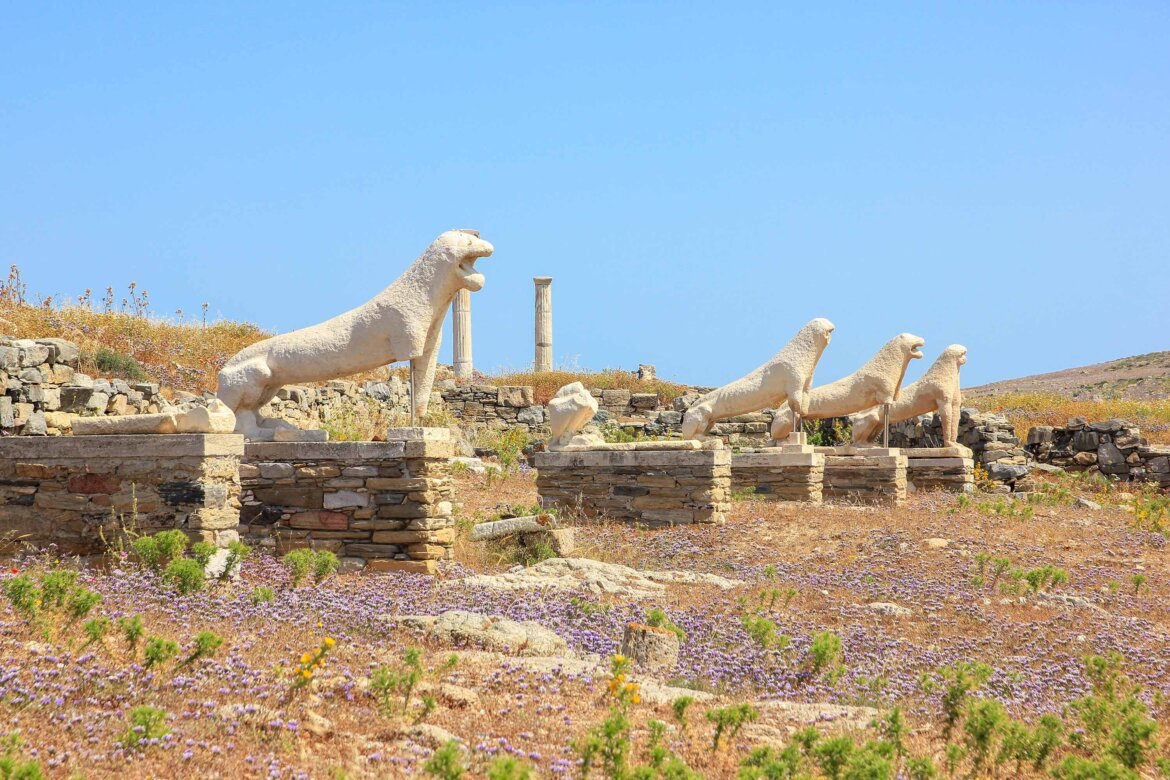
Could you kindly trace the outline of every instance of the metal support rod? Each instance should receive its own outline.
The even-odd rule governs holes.
[[[886,403],[882,405],[883,433],[883,448],[889,448],[889,433],[890,424],[889,420],[891,405],[892,404]]]
[[[417,427],[416,410],[416,398],[415,371],[413,362],[410,362],[409,375],[410,399],[409,403],[410,409],[410,423],[411,427]]]

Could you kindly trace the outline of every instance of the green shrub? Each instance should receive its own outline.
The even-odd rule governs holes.
[[[144,664],[147,669],[166,662],[178,654],[179,647],[174,641],[155,636],[149,636],[146,641],[144,652]]]
[[[102,641],[110,626],[110,622],[109,618],[103,617],[99,617],[88,620],[83,623],[83,629],[87,637],[87,645]]]
[[[715,728],[712,743],[712,751],[717,750],[725,736],[729,739],[734,739],[744,724],[757,720],[759,716],[758,710],[750,704],[742,704],[734,706],[709,710],[706,714],[707,720],[714,724]]]
[[[339,566],[339,561],[337,557],[333,552],[325,550],[315,551],[313,559],[313,571],[315,584],[319,584],[332,573],[336,572]]]
[[[487,774],[488,780],[529,780],[532,776],[532,770],[528,765],[510,756],[501,756],[494,759],[487,767]]]
[[[23,742],[18,734],[14,733],[3,736],[0,741],[4,748],[3,755],[0,755],[0,780],[44,780],[44,774],[39,762],[32,760],[25,760],[22,756]]]
[[[132,652],[135,651],[137,644],[141,639],[144,633],[144,627],[140,616],[135,615],[133,616],[119,618],[118,623],[129,648]]]
[[[809,662],[813,673],[818,674],[830,666],[836,664],[840,658],[842,650],[842,644],[840,639],[837,635],[830,632],[816,632],[813,637],[809,652]]]
[[[263,603],[271,602],[275,596],[275,592],[271,587],[265,586],[257,586],[254,590],[251,596],[251,600],[252,604],[257,605]]]
[[[186,595],[200,591],[205,585],[205,574],[204,567],[197,560],[186,558],[176,558],[169,563],[163,573],[163,579],[173,585],[180,594]]]
[[[655,627],[661,628],[670,631],[676,635],[681,642],[687,637],[685,631],[675,624],[664,611],[658,608],[652,608],[646,612],[646,624]]]
[[[150,377],[136,360],[132,357],[121,354],[104,347],[99,349],[94,357],[95,365],[103,375],[113,375],[141,382],[147,381]]]
[[[169,713],[163,709],[144,705],[133,708],[130,712],[130,725],[120,741],[125,749],[132,750],[140,749],[144,744],[153,739],[159,739],[169,733],[169,729],[164,725]]]
[[[293,587],[298,587],[305,581],[309,574],[313,570],[315,558],[313,551],[307,548],[298,548],[287,553],[281,559],[289,573]]]
[[[439,748],[424,765],[424,771],[431,775],[448,780],[457,780],[465,775],[466,769],[463,761],[462,750],[458,742],[451,740]]]
[[[191,551],[193,559],[201,565],[205,569],[218,549],[215,545],[204,541],[199,541],[191,546]]]
[[[209,657],[213,655],[224,643],[224,639],[212,632],[208,631],[201,631],[194,638],[192,651],[183,662],[184,665],[188,665],[202,658]]]

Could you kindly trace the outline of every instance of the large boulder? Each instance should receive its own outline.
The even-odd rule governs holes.
[[[385,616],[383,620],[425,632],[428,639],[447,646],[472,647],[494,652],[532,656],[561,656],[570,657],[574,655],[563,638],[533,621],[516,621],[497,616],[487,616],[463,610],[451,610],[436,616]]]

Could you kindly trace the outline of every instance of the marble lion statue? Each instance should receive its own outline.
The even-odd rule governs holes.
[[[960,368],[967,360],[967,350],[963,345],[949,345],[920,379],[902,389],[897,400],[890,406],[889,423],[895,423],[936,411],[940,418],[945,446],[958,446],[958,431],[961,405]],[[882,411],[879,406],[856,415],[853,419],[853,443],[858,444],[870,443],[883,428]]]
[[[809,393],[806,411],[795,410],[800,416],[815,419],[846,416],[879,405],[896,401],[909,361],[923,357],[921,350],[925,342],[920,337],[904,332],[890,340],[861,368],[853,374],[826,385],[815,388]],[[771,428],[771,435],[774,441],[783,441],[794,429],[793,409],[777,409]]]
[[[786,401],[802,415],[805,411],[815,368],[835,329],[833,323],[824,318],[816,318],[808,323],[770,360],[744,377],[706,394],[685,413],[682,428],[683,439],[702,439],[717,421],[779,405]]]
[[[409,360],[415,377],[413,408],[419,418],[426,412],[433,383],[444,318],[459,289],[481,290],[486,280],[475,268],[476,259],[492,255],[494,247],[472,230],[450,230],[439,235],[405,272],[369,302],[320,324],[282,334],[248,346],[231,358],[219,373],[217,395],[236,415],[236,431],[253,440],[272,440],[274,429],[287,426],[283,421],[260,418],[259,411],[283,385],[328,380],[365,371],[397,361]]]

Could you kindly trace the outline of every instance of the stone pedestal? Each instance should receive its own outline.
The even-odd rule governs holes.
[[[248,443],[240,473],[243,486],[241,532],[283,552],[298,547],[330,550],[349,560],[346,565],[371,571],[406,571],[434,573],[436,560],[448,558],[454,538],[449,459],[454,451],[449,430],[434,428],[390,429],[386,442]]]
[[[537,486],[542,506],[557,509],[566,514],[578,513],[644,524],[653,527],[681,524],[722,522],[730,507],[731,453],[716,440],[703,448],[696,442],[643,442],[582,448],[571,447],[561,451],[536,453]]]
[[[960,446],[952,447],[903,449],[902,453],[907,457],[907,482],[916,490],[939,490],[956,493],[969,493],[974,491],[974,462],[969,449]]]
[[[233,434],[170,434],[166,435],[123,435],[0,439],[0,535],[4,542],[0,551],[11,554],[26,545],[39,548],[54,544],[59,552],[71,555],[96,555],[106,553],[106,544],[116,542],[124,529],[146,534],[180,528],[194,540],[205,540],[223,547],[236,539],[239,516],[239,462],[244,450],[244,437]]]
[[[803,447],[799,445],[792,452],[786,447],[773,447],[733,454],[731,465],[733,489],[753,489],[757,496],[787,501],[796,501],[818,504],[822,502],[825,461],[825,455],[814,452],[810,446],[807,452],[802,451]]]
[[[815,451],[825,456],[823,495],[826,500],[834,501],[898,506],[904,503],[907,495],[907,458],[896,448],[842,446],[838,447],[816,447]]]

